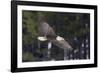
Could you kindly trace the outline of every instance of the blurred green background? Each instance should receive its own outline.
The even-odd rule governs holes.
[[[39,12],[44,15],[45,19],[45,23],[46,22],[53,28],[57,35],[59,35],[65,38],[65,40],[66,40],[71,44],[74,49],[73,51],[69,51],[68,56],[68,60],[73,59],[89,59],[90,57],[90,41],[89,43],[90,39],[90,14],[84,13],[74,13],[54,12],[38,11],[33,11],[23,10],[22,13],[22,42],[23,46],[22,51],[22,61],[25,62],[41,61],[58,60],[63,60],[64,58],[64,50],[59,48],[58,47],[53,45],[53,47],[51,49],[51,56],[49,59],[47,56],[47,41],[40,44],[44,46],[41,46],[41,48],[42,49],[38,48],[38,42],[37,38],[39,34],[38,33],[38,25],[37,27],[38,23],[38,12]],[[78,50],[76,54],[75,51],[77,50]],[[84,46],[82,45],[83,43],[84,45]],[[87,44],[88,46],[88,47],[86,46]],[[81,52],[84,51],[84,53]]]

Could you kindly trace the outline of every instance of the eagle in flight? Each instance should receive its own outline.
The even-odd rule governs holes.
[[[56,34],[52,27],[44,20],[44,17],[42,13],[40,12],[38,12],[38,28],[39,36],[36,38],[40,41],[48,41],[52,43],[54,45],[60,48],[65,49],[72,50],[73,49],[69,43],[62,37]]]

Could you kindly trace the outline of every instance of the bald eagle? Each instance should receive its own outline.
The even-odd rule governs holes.
[[[38,28],[39,35],[37,39],[41,41],[48,41],[55,45],[56,46],[62,49],[67,49],[72,50],[72,48],[70,44],[62,37],[58,35],[56,35],[55,31],[53,29],[44,19],[44,17],[42,13],[40,12],[38,12],[38,25],[39,23]]]

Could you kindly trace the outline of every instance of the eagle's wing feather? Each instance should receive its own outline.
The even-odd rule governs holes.
[[[63,49],[67,49],[72,50],[73,49],[69,43],[67,41],[63,40],[57,41],[59,40],[52,40],[52,43],[56,46]]]
[[[53,29],[48,23],[44,22],[43,21],[39,27],[39,31],[40,35],[46,35],[44,36],[49,35],[56,35]]]

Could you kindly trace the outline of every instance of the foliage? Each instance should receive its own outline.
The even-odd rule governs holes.
[[[82,47],[82,43],[84,43],[86,45],[90,45],[90,42],[86,43],[85,42],[86,38],[89,42],[90,38],[89,39],[90,35],[90,16],[89,14],[77,13],[72,13],[56,12],[42,12],[44,11],[40,12],[44,15],[45,19],[46,22],[49,23],[50,26],[55,30],[56,34],[61,36],[65,38],[65,40],[66,40],[72,45],[75,50],[78,48],[79,51]],[[49,59],[47,56],[47,42],[41,43],[40,41],[41,45],[42,43],[41,50],[38,45],[39,43],[37,39],[38,33],[38,11],[27,11],[23,10],[22,13],[22,26],[23,38],[22,36],[23,42],[23,53],[22,58],[23,62],[30,61],[45,61],[53,59],[58,60],[63,60],[64,54],[64,50],[61,49],[56,46],[53,45],[53,48],[51,48],[51,56]],[[86,56],[88,54],[85,54],[81,57],[76,57],[79,58],[86,59]],[[87,50],[89,51],[89,46]],[[85,47],[84,47],[85,49],[87,48]],[[89,52],[88,55],[89,57]],[[83,57],[84,55],[85,57]]]

